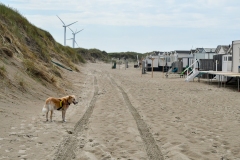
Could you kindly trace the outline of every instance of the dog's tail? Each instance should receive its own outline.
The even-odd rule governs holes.
[[[47,113],[48,112],[48,108],[47,110],[46,105],[44,105],[42,111],[43,113]]]

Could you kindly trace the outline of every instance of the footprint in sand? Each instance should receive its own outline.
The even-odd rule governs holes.
[[[26,152],[26,150],[19,150],[18,153],[22,154]]]
[[[25,124],[21,124],[21,127],[19,128],[24,129],[25,128]]]
[[[25,145],[21,145],[18,147],[23,148],[25,147]]]
[[[211,154],[212,153],[208,151],[205,151],[201,152],[201,153],[206,156]]]

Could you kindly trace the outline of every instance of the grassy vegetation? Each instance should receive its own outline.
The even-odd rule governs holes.
[[[57,66],[53,66],[50,71],[52,73],[56,76],[60,78],[62,78],[62,76],[58,67]]]
[[[1,36],[12,40],[12,45],[16,45],[21,51],[24,54],[25,58],[32,58],[39,59],[46,63],[51,63],[51,56],[54,52],[55,57],[67,65],[66,59],[69,59],[73,63],[77,64],[78,63],[85,63],[84,59],[72,48],[68,47],[65,47],[60,44],[56,42],[50,33],[39,28],[33,25],[15,9],[6,6],[0,3],[0,28],[2,31],[0,34]]]
[[[84,58],[72,48],[63,46],[55,41],[50,33],[33,25],[23,16],[15,9],[6,6],[0,2],[0,61],[7,62],[6,64],[11,64],[10,59],[16,57],[22,64],[27,73],[34,79],[43,83],[44,84],[48,83],[52,84],[56,86],[58,80],[62,79],[61,70],[51,63],[52,58],[56,59],[64,65],[70,68],[75,71],[79,72],[78,67],[74,64],[85,63]],[[25,80],[18,75],[17,80],[15,76],[15,80],[20,88],[25,89],[27,85],[26,84]],[[3,78],[7,75],[5,66],[0,66],[0,77]],[[8,76],[8,80],[11,81],[11,80]]]
[[[91,60],[89,61],[94,62],[97,60],[98,60],[102,61],[107,62],[109,61],[109,57],[107,53],[107,52],[99,50],[100,49],[90,49],[78,48],[76,49],[75,49],[77,53],[83,57],[87,60]]]
[[[112,52],[114,53],[110,53],[108,54],[110,58],[118,58],[116,59],[120,58],[124,58],[128,59],[137,60],[137,56],[138,54],[138,59],[142,59],[141,58],[143,55],[141,53],[133,52]]]
[[[0,77],[3,78],[6,76],[6,69],[4,65],[0,67]]]
[[[27,85],[27,84],[22,76],[18,73],[17,72],[14,76],[14,79],[18,82],[16,83],[20,86],[19,87],[22,91],[26,91]]]
[[[5,47],[0,47],[0,50],[1,54],[4,54],[8,56],[9,57],[13,57],[13,52],[9,49]]]
[[[138,59],[140,59],[145,55],[140,53],[134,52],[116,52],[108,53],[104,51],[102,51],[98,49],[91,49],[77,48],[76,51],[80,54],[87,60],[89,60],[93,62],[96,60],[100,60],[106,62],[111,62],[112,58],[115,59],[121,59],[125,58],[129,60],[135,61],[137,60],[137,56],[138,54]]]
[[[46,68],[39,63],[35,63],[31,60],[29,59],[25,59],[23,62],[24,65],[28,74],[32,76],[34,78],[38,78],[40,80],[44,80],[50,83],[54,83],[55,81],[52,76],[48,73]]]

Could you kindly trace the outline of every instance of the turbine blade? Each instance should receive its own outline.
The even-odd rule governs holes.
[[[65,26],[67,27],[77,22],[79,21],[77,21],[72,23],[68,25]]]
[[[64,25],[65,27],[65,23],[61,20],[59,16],[56,15],[61,21]]]
[[[72,29],[69,27],[68,27],[72,32],[73,33],[74,33]]]
[[[83,29],[77,32],[74,33],[76,34],[82,31]]]
[[[78,48],[79,46],[76,41],[74,42],[77,44]]]
[[[74,38],[68,38],[70,39],[66,39],[68,40],[72,40]]]

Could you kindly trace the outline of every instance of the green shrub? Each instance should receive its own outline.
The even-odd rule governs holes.
[[[33,78],[37,78],[36,77],[40,79],[40,80],[44,80],[50,83],[52,83],[52,77],[47,73],[46,69],[45,69],[40,65],[37,66],[32,60],[26,59],[23,62],[23,63],[26,68],[27,73],[31,75]]]
[[[0,67],[0,77],[4,78],[5,76],[6,78],[6,69],[4,65]]]

